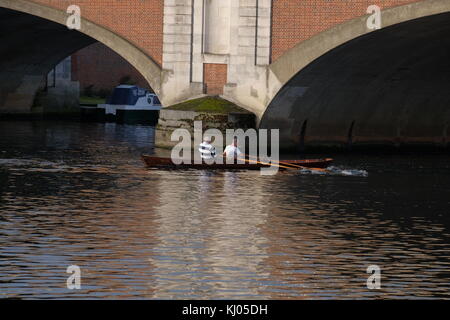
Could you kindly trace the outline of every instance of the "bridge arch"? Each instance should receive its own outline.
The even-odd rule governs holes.
[[[20,80],[10,81],[8,88],[4,88],[0,94],[0,108],[9,101],[12,105],[21,104],[17,111],[27,111],[22,108],[29,108],[30,100],[29,94],[24,94],[25,91],[30,92],[38,89],[34,83],[62,59],[84,47],[97,41],[102,43],[120,55],[139,71],[158,95],[161,91],[161,73],[162,69],[154,59],[132,43],[115,33],[82,17],[81,18],[81,30],[67,30],[66,23],[68,16],[66,12],[40,4],[23,0],[0,0],[0,10],[19,14],[15,20],[11,19],[10,28],[0,32],[1,39],[6,41],[5,47],[12,49],[15,44],[17,50],[21,50],[20,54],[24,55],[26,44],[19,42],[18,37],[28,38],[28,44],[30,51],[34,50],[34,57],[24,57],[21,61],[23,68],[17,66],[13,68],[8,60],[2,65],[3,73],[0,77],[1,80],[14,78],[16,74],[22,73]],[[52,44],[50,39],[33,39],[34,35],[33,30],[12,30],[13,26],[22,22],[21,27],[35,28],[38,23],[42,24],[41,28],[50,31],[48,37],[55,36],[54,42],[62,41],[53,45],[59,46],[54,53],[44,47]],[[13,51],[8,53],[5,49],[0,51],[0,59],[7,60],[12,57],[17,58]],[[44,42],[39,49],[32,45],[33,40]],[[34,20],[20,21],[24,14],[33,17]],[[60,26],[58,30],[49,28],[50,24]],[[2,29],[9,23],[3,19]],[[6,42],[11,41],[11,46]]]
[[[286,52],[276,60],[269,66],[270,80],[269,100],[272,100],[278,92],[284,85],[304,68],[318,58],[333,49],[345,43],[368,33],[366,22],[369,15],[365,15],[346,22],[320,33],[313,37],[298,44]],[[422,1],[409,4],[386,9],[381,11],[382,19],[382,28],[423,17],[429,16],[450,11],[450,1],[446,0],[422,0]]]
[[[366,29],[367,15],[348,21],[299,44],[287,52],[269,66],[269,100],[260,123],[260,128],[280,128],[282,147],[294,149],[303,144],[319,144],[348,146],[351,131],[351,144],[365,143],[402,145],[418,143],[448,145],[448,138],[442,134],[450,116],[450,97],[444,91],[449,79],[445,57],[450,49],[450,41],[446,41],[445,32],[450,32],[450,0],[427,0],[388,9],[382,11],[382,29],[370,32]],[[308,118],[308,129],[306,135],[301,135],[301,124]],[[422,112],[433,107],[433,113]]]

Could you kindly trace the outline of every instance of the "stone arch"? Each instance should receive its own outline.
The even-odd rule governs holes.
[[[155,92],[160,95],[161,89],[161,75],[162,69],[153,59],[139,48],[134,45],[121,36],[86,19],[81,18],[81,29],[78,31],[104,44],[120,55],[138,70],[148,82]],[[0,8],[8,9],[42,18],[65,26],[68,15],[66,12],[29,1],[21,0],[0,0]]]
[[[298,44],[286,52],[269,66],[268,98],[266,108],[281,89],[291,79],[303,69],[315,60],[333,49],[347,42],[369,33],[366,26],[366,22],[369,15],[367,14],[336,26]],[[398,24],[404,22],[441,13],[450,12],[450,1],[446,0],[422,0],[422,1],[395,7],[382,10],[382,28]]]
[[[308,148],[326,146],[345,148],[351,142],[352,148],[383,146],[441,148],[446,140],[446,124],[450,118],[450,95],[448,91],[448,80],[450,76],[448,57],[450,41],[447,36],[450,30],[450,1],[430,0],[414,4],[386,10],[391,14],[384,15],[385,27],[373,32],[368,32],[341,43],[337,40],[342,34],[335,28],[336,38],[327,35],[336,46],[317,56],[308,55],[308,48],[304,48],[309,62],[296,73],[293,64],[297,63],[294,57],[282,67],[286,70],[291,69],[291,74],[284,79],[285,83],[274,89],[272,99],[265,109],[260,124],[260,128],[280,128],[280,143],[283,148],[290,149],[306,144]],[[299,132],[302,119],[308,119],[308,131],[302,139]],[[344,26],[339,26],[346,39],[350,38]],[[365,27],[366,16],[359,21],[360,26]],[[297,56],[305,63],[305,57]],[[353,120],[355,125],[348,128]],[[326,32],[316,37],[323,37]]]

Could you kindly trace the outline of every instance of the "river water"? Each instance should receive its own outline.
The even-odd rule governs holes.
[[[332,174],[316,174],[295,171],[281,172],[274,176],[261,176],[258,171],[166,171],[145,169],[139,154],[152,152],[154,131],[152,127],[66,122],[0,121],[0,298],[59,298],[240,299],[405,298],[450,298],[450,157],[446,155],[412,156],[337,155]],[[66,285],[70,264],[81,268],[81,290],[69,290]],[[367,282],[369,265],[378,265],[381,271],[381,289],[368,289]],[[156,154],[165,155],[167,151],[155,150]]]

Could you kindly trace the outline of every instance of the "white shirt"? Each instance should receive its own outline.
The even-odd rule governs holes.
[[[242,155],[242,153],[239,149],[239,148],[233,145],[229,145],[225,148],[224,152],[227,158],[228,157],[237,157],[241,155]]]
[[[211,159],[215,157],[216,155],[216,151],[215,147],[211,144],[206,142],[202,142],[199,146],[199,150],[202,159]]]

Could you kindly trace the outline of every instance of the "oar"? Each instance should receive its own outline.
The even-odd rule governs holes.
[[[281,165],[288,166],[290,166],[292,168],[306,169],[320,171],[324,172],[328,172],[330,171],[325,169],[319,168],[315,168],[302,166],[290,163],[283,162],[279,161],[274,161]],[[245,155],[248,157],[256,158],[258,158],[250,155]]]
[[[277,164],[263,162],[249,159],[239,159],[238,157],[238,160],[246,161],[255,163],[270,166],[275,166],[280,168],[289,169],[295,169],[292,167],[290,167]]]

